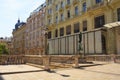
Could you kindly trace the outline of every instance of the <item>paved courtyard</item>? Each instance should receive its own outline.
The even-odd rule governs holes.
[[[53,70],[49,72],[45,71],[42,69],[34,67],[27,65],[8,65],[0,66],[0,80],[120,80],[120,64],[110,63],[111,64],[95,65],[82,65],[77,69],[74,68],[60,69]]]

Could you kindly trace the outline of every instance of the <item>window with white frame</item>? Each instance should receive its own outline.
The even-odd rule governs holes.
[[[52,0],[48,0],[48,5],[52,4]]]
[[[58,11],[58,5],[56,5],[56,11]]]
[[[58,16],[56,16],[56,23],[58,23]]]
[[[67,0],[67,4],[70,4],[70,0]]]
[[[64,8],[64,4],[62,0],[61,4],[61,8]]]
[[[79,14],[78,7],[77,5],[75,8],[75,15],[78,15]]]
[[[52,14],[52,9],[50,9],[52,8],[48,9],[48,14]]]
[[[84,2],[82,6],[82,11],[85,12],[86,12],[87,6],[86,7],[86,2]]]

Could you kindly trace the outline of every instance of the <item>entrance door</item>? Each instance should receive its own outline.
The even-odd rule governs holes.
[[[117,54],[120,54],[120,30],[119,32],[120,28],[118,28],[120,27],[116,28],[116,40],[117,44],[116,42],[117,50]]]

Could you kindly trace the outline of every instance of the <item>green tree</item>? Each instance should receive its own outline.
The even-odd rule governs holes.
[[[7,50],[5,45],[4,44],[0,44],[0,55],[4,54],[8,54],[8,50]]]

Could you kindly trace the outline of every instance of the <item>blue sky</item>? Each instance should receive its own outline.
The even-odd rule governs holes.
[[[35,9],[41,4],[45,2],[45,0],[0,0],[0,37],[8,37],[12,36],[12,31],[14,28],[15,23],[16,23],[18,19],[19,17],[21,21],[26,22],[26,20],[29,16],[31,12]]]

